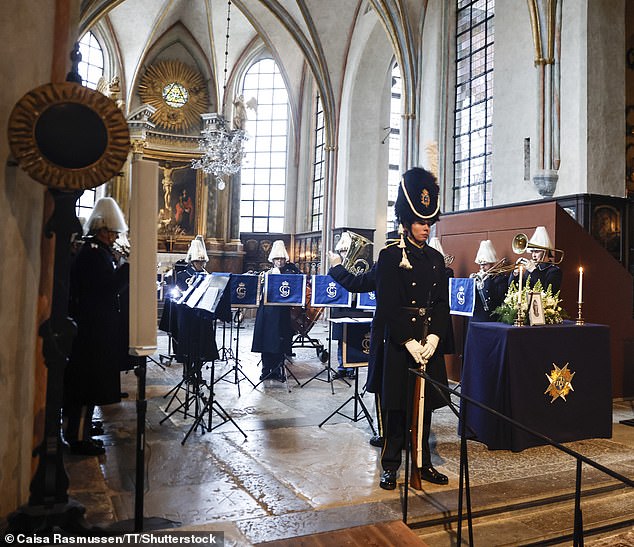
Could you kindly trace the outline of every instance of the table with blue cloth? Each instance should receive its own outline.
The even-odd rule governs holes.
[[[462,393],[556,442],[560,443],[592,438],[610,438],[612,429],[611,365],[608,326],[592,324],[578,326],[571,320],[559,325],[530,326],[518,327],[501,323],[474,322],[470,324],[465,347],[461,386]],[[517,451],[547,443],[464,400],[466,415],[467,437],[484,443],[491,449],[505,449]],[[573,375],[570,381],[572,388],[563,398],[547,392],[552,383],[549,379],[555,367],[562,369],[566,366]]]

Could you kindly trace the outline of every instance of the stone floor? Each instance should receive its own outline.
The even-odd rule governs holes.
[[[260,374],[259,355],[250,353],[252,320],[247,318],[239,332],[234,328],[218,332],[217,339],[227,360],[215,363],[215,378],[225,377],[216,383],[211,433],[194,426],[194,418],[175,410],[185,394],[182,389],[170,404],[172,391],[182,378],[182,365],[160,366],[158,353],[147,365],[147,396],[144,515],[176,521],[189,530],[225,531],[225,545],[250,545],[402,518],[403,471],[397,491],[384,491],[378,487],[380,450],[367,444],[373,431],[359,408],[355,419],[354,382],[334,381],[330,383],[314,348],[298,348],[289,369],[302,386],[289,376],[289,384],[268,380],[254,388]],[[479,443],[469,442],[469,453],[472,507],[475,514],[474,544],[486,546],[544,544],[545,538],[571,531],[573,514],[570,493],[574,491],[575,460],[544,446],[519,452],[491,451]],[[121,403],[97,409],[104,423],[106,455],[98,457],[65,456],[71,483],[71,496],[87,507],[86,518],[93,525],[108,526],[133,518],[135,504],[136,402],[137,380],[133,372],[123,375],[123,386],[130,396]],[[434,465],[451,478],[448,487],[425,484],[423,492],[409,491],[408,521],[427,545],[442,547],[456,544],[459,465],[457,419],[448,408],[434,413],[432,442]],[[583,468],[583,488],[590,494],[582,501],[586,528],[628,518],[634,513],[634,494],[595,470]],[[634,429],[618,422],[634,416],[630,402],[615,402],[613,438],[569,443],[569,447],[628,477],[634,478]],[[586,538],[586,545],[634,545],[631,528]],[[325,324],[318,321],[309,334],[327,346],[328,333]],[[168,354],[168,338],[159,332],[159,354]],[[362,400],[374,416],[373,397],[365,395]],[[224,410],[234,420],[223,424],[218,415]],[[324,420],[347,400],[343,413]],[[540,500],[557,497],[557,502],[543,507]],[[365,369],[360,369],[359,387],[364,383]],[[203,376],[209,380],[211,370],[203,369]],[[463,525],[463,545],[468,534]],[[235,369],[236,356],[241,368]]]

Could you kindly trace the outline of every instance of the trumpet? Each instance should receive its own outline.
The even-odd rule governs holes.
[[[540,250],[545,251],[548,253],[552,252],[554,256],[554,261],[546,260],[533,261],[536,263],[544,263],[559,264],[563,261],[564,255],[564,251],[562,250],[529,243],[527,236],[523,233],[518,233],[513,239],[512,246],[513,252],[517,254],[523,254],[528,250]],[[557,260],[557,253],[561,254]]]
[[[491,277],[492,277],[506,273],[508,273],[514,269],[516,265],[506,265],[507,259],[505,257],[500,260],[491,266],[486,272],[482,270],[476,273],[471,274],[470,277],[476,278],[476,285],[480,290],[483,286],[484,281]]]

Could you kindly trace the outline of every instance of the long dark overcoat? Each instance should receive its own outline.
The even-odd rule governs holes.
[[[401,268],[402,250],[396,243],[381,250],[376,267],[376,295],[377,307],[373,327],[382,333],[383,344],[382,353],[377,347],[374,366],[368,369],[367,391],[381,394],[381,407],[385,410],[407,410],[407,385],[412,376],[407,369],[418,367],[403,344],[410,339],[422,340],[424,319],[416,309],[427,308],[429,320],[428,334],[437,334],[441,341],[437,350],[426,365],[426,371],[435,380],[447,386],[447,377],[442,347],[442,341],[446,334],[450,320],[448,296],[448,283],[443,255],[427,245],[419,248],[406,239],[406,255],[413,269]],[[432,410],[446,405],[446,401],[428,381],[425,388],[426,403]]]
[[[123,317],[120,307],[119,294],[129,283],[129,264],[124,264],[121,268],[116,268],[114,258],[109,248],[99,240],[91,239],[84,243],[71,267],[70,288],[71,295],[69,313],[77,324],[78,329],[65,375],[65,399],[80,404],[101,405],[120,402],[120,370],[125,367],[127,360],[127,345],[120,340],[124,333],[122,321],[128,321],[128,317]]]
[[[290,354],[292,341],[293,330],[291,326],[291,308],[286,306],[264,305],[262,299],[257,310],[251,351],[261,353]],[[297,274],[301,273],[295,264],[288,262],[280,271],[281,274]]]

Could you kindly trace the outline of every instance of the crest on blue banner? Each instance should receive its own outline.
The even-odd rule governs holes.
[[[357,298],[357,309],[365,309],[372,310],[376,309],[376,296],[374,291],[364,293],[358,293]]]
[[[371,326],[369,322],[359,323],[361,324],[349,323],[344,323],[343,328],[343,343],[342,354],[344,367],[355,367],[366,366],[369,360],[370,346],[370,338]]]
[[[450,313],[456,315],[472,316],[474,311],[475,303],[475,280],[472,278],[449,278]]]
[[[264,282],[264,305],[305,306],[306,300],[306,276],[302,274],[266,274]]]
[[[352,294],[335,281],[330,275],[312,275],[312,282],[311,306],[316,307],[351,307],[352,301]]]
[[[258,307],[258,282],[259,276],[252,274],[240,274],[238,275],[232,274],[230,283],[231,297],[231,305],[235,307],[249,308],[249,307]]]

